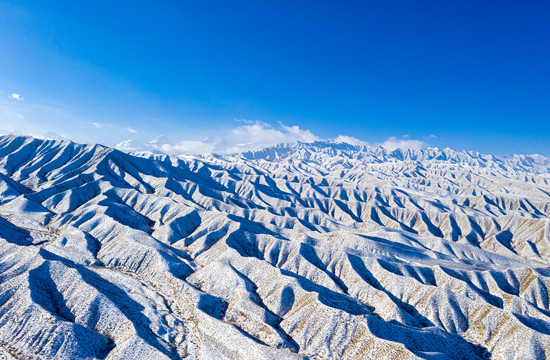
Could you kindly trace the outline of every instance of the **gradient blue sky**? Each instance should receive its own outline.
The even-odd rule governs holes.
[[[459,148],[497,154],[532,153],[550,154],[550,2],[544,1],[154,1],[0,1],[0,129],[15,129],[26,134],[59,133],[81,142],[101,142],[111,145],[130,137],[144,142],[164,133],[174,142],[241,135],[240,143],[255,135],[254,125],[266,138],[290,135],[308,130],[317,138],[331,138],[346,134],[377,145],[390,137],[415,139],[434,146]],[[283,126],[298,126],[294,132]]]

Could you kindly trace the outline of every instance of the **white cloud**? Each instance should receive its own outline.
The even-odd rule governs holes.
[[[131,139],[126,140],[119,143],[115,146],[116,149],[127,152],[136,151],[149,151],[158,153],[159,152],[174,155],[191,155],[211,153],[215,152],[222,153],[225,146],[221,146],[220,149],[216,149],[224,140],[217,138],[205,138],[201,140],[186,140],[175,143],[172,142],[162,134],[149,142],[142,142]]]
[[[299,126],[289,126],[279,123],[279,128],[276,128],[264,122],[256,121],[255,123],[244,125],[236,128],[231,131],[229,136],[225,140],[230,145],[224,152],[229,153],[250,150],[257,150],[282,143],[311,142],[321,139],[308,130],[300,129]]]
[[[85,122],[88,124],[92,126],[93,126],[98,129],[109,128],[115,128],[115,125],[109,123],[91,122]]]
[[[80,142],[94,142],[98,141],[107,145],[114,145],[118,149],[126,151],[141,150],[146,150],[165,153],[173,155],[214,153],[225,154],[259,150],[268,147],[286,143],[293,144],[298,142],[331,141],[360,146],[369,146],[369,143],[352,136],[344,135],[339,135],[335,138],[329,139],[321,138],[308,129],[304,129],[297,125],[288,125],[281,123],[271,124],[261,121],[237,120],[233,127],[228,129],[213,131],[214,137],[202,138],[188,138],[172,142],[164,137],[160,137],[150,142],[146,142],[147,132],[135,129],[127,126],[100,122],[89,119],[74,122],[75,113],[62,107],[51,107],[29,104],[24,113],[14,105],[4,105],[0,103],[0,129],[18,129],[5,131],[1,133],[11,133],[18,130],[23,134],[34,135],[39,134],[43,137],[50,138],[67,138]],[[428,146],[423,141],[407,138],[400,138],[392,137],[381,143],[371,144],[375,146],[381,146],[390,150],[401,148],[419,149]],[[46,122],[35,120],[39,118],[36,114],[48,114],[48,118],[53,120]],[[60,136],[51,131],[61,132],[67,131],[69,127],[71,132]],[[79,132],[85,135],[75,135]],[[130,140],[121,142],[125,138]],[[426,136],[425,141],[430,141]],[[117,131],[105,131],[111,129]]]
[[[115,149],[128,152],[133,151],[135,151],[141,148],[143,148],[143,145],[141,144],[136,145],[134,141],[130,139],[121,142],[116,145],[115,144]]]
[[[382,143],[376,144],[390,151],[397,149],[406,149],[419,150],[428,146],[425,142],[419,140],[409,139],[399,139],[395,137],[391,137]]]
[[[12,128],[13,129],[6,129],[8,130],[0,129],[0,135],[21,135],[21,132],[17,130]]]
[[[171,154],[186,154],[184,155],[203,154],[217,152],[222,152],[220,151],[216,151],[217,146],[224,140],[218,139],[211,141],[207,140],[209,139],[204,139],[201,141],[182,141],[174,145],[167,144],[163,144],[158,147],[158,149],[164,152]]]
[[[367,142],[363,141],[351,136],[342,135],[338,135],[334,140],[335,142],[340,143],[346,143],[351,145],[360,146],[367,146],[370,144]]]
[[[305,130],[298,128],[300,127],[295,125],[293,126],[285,126],[284,124],[280,123],[281,126],[286,134],[284,135],[291,135],[292,141],[293,142],[299,141],[308,143],[320,140],[317,136],[316,136],[309,130]]]
[[[245,123],[248,124],[254,124],[254,121],[246,119],[236,118],[235,117],[234,121],[239,122]]]
[[[181,155],[214,153],[223,154],[234,153],[252,150],[257,150],[283,143],[310,142],[321,140],[309,130],[302,129],[298,126],[287,126],[281,123],[276,127],[264,122],[259,121],[253,122],[247,120],[239,119],[238,122],[244,123],[244,125],[238,126],[226,132],[225,137],[208,137],[201,140],[186,140],[178,142],[172,142],[162,135],[147,143],[139,144],[134,141],[125,141],[117,145],[116,148],[125,151],[141,150],[158,151],[174,155]]]
[[[19,101],[23,101],[24,99],[20,94],[16,93],[12,93],[9,97],[11,99]]]
[[[36,138],[51,140],[64,140],[68,139],[66,137],[55,132],[46,132],[46,133],[39,135],[35,135]]]
[[[320,138],[307,129],[303,129],[298,126],[289,126],[279,123],[276,127],[261,121],[252,122],[245,120],[236,120],[244,124],[227,131],[223,137],[208,137],[201,140],[185,140],[173,143],[164,136],[160,136],[146,143],[141,143],[134,140],[126,140],[115,147],[123,151],[144,150],[166,153],[172,155],[190,155],[211,153],[226,154],[258,150],[284,143],[292,143],[303,142],[308,143],[316,141],[333,141],[337,143],[345,143],[358,146],[369,146],[369,143],[354,137],[341,134],[332,140]],[[391,152],[397,148],[418,150],[428,146],[425,142],[411,138],[406,135],[401,138],[391,137],[381,143],[376,143],[372,146],[381,146]]]

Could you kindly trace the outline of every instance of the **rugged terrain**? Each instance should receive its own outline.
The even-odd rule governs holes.
[[[327,142],[279,146],[261,151],[232,155],[176,158],[154,153],[128,154],[99,145],[82,145],[64,141],[46,141],[28,137],[0,136],[0,355],[8,359],[273,359],[484,359],[550,358],[550,159],[539,155],[500,157],[450,149],[384,150]]]

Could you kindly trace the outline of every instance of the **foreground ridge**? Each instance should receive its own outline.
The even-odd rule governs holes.
[[[494,156],[448,149],[388,150],[328,142],[277,146],[256,152],[177,158],[159,154],[139,153],[128,154],[103,146],[11,136],[0,137],[0,354],[9,359],[180,359],[184,358],[275,359],[371,359],[514,359],[550,357],[550,218],[550,159],[539,155]]]

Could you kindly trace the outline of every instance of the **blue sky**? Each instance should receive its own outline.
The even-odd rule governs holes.
[[[374,145],[392,143],[413,147],[425,146],[452,147],[497,154],[532,153],[550,154],[550,2],[546,1],[293,1],[159,1],[155,2],[121,1],[68,2],[64,1],[0,1],[0,129],[36,135],[56,133],[81,142],[99,142],[112,145],[126,139],[134,139],[134,143],[145,142],[164,134],[170,139],[170,146],[184,151],[203,147],[218,150],[248,144],[261,146],[287,140],[331,139],[340,135],[351,136]]]

